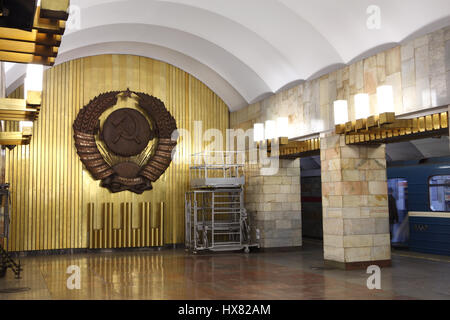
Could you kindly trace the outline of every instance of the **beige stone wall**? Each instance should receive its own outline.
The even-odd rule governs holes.
[[[246,170],[245,205],[250,216],[254,228],[259,230],[259,243],[262,248],[285,247],[302,246],[301,212],[300,171],[300,159],[295,160],[280,160],[280,167],[275,175],[267,176],[261,176],[258,165],[248,168]]]
[[[331,135],[321,139],[322,185],[324,259],[344,263],[390,260],[390,242],[385,149],[384,145],[377,147],[355,146],[346,146],[344,137],[336,135]]]
[[[450,26],[429,34],[350,65],[314,80],[307,81],[290,89],[278,93],[236,112],[230,114],[230,124],[232,128],[250,129],[255,122],[261,122],[283,116],[289,118],[290,128],[290,137],[297,137],[330,129],[334,126],[333,101],[339,99],[349,100],[349,117],[354,121],[354,95],[367,92],[370,96],[371,110],[372,114],[377,110],[376,103],[376,88],[381,85],[388,84],[393,86],[395,99],[395,110],[397,114],[401,114],[437,106],[450,105],[450,38]]]

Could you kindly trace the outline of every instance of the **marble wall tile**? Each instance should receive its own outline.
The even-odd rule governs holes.
[[[428,34],[428,45],[430,49],[430,52],[432,52],[441,47],[444,41],[444,29],[440,29]]]
[[[388,245],[378,246],[371,247],[371,256],[372,260],[376,261],[383,260],[390,260],[391,258],[391,247],[389,243]]]
[[[368,184],[369,194],[374,195],[386,195],[388,190],[387,189],[387,182],[385,181],[368,181]]]
[[[421,78],[416,80],[416,109],[419,109],[423,107],[430,107],[431,105],[431,96],[430,81],[429,77],[425,77],[427,78]]]
[[[345,248],[345,262],[352,262],[367,261],[371,261],[372,259],[372,248],[370,247],[363,247],[361,248]]]
[[[400,115],[403,111],[403,99],[402,94],[403,92],[402,87],[402,83],[401,72],[397,72],[386,77],[385,85],[391,85],[393,88],[394,98],[394,102],[395,112]]]
[[[343,244],[344,248],[357,247],[369,247],[373,245],[374,243],[373,235],[345,235],[343,238]]]
[[[427,35],[423,35],[425,36],[422,36],[411,41],[414,43],[414,47],[416,48],[421,47],[425,45],[428,45],[428,42],[429,40]]]
[[[345,262],[345,257],[344,248],[342,247],[337,247],[324,245],[324,259],[327,260],[342,262]],[[326,237],[324,234],[324,242]]]
[[[449,99],[450,97],[450,71],[447,71],[446,74],[446,78],[447,94],[447,99]]]
[[[376,55],[377,59],[377,82],[380,83],[384,83],[385,79],[386,81],[387,69],[387,64],[386,66],[387,59],[387,55],[384,53],[386,52],[382,52]]]
[[[412,87],[403,88],[403,102],[404,112],[408,112],[415,111],[413,110],[417,109],[418,103],[416,88],[415,86],[410,86]]]
[[[344,219],[343,225],[344,229],[344,235],[370,235],[375,234],[376,228],[375,219],[373,218],[357,218],[353,219]]]
[[[375,233],[378,234],[384,234],[389,233],[389,219],[387,218],[375,218]]]
[[[350,80],[349,79],[349,68],[350,70],[349,66],[345,66],[343,69],[342,77],[342,81]]]
[[[363,206],[367,204],[367,198],[362,195],[347,195],[343,197],[343,207],[347,208],[348,207],[359,207]]]
[[[393,48],[386,51],[385,54],[386,59],[385,72],[386,76],[388,76],[401,71],[401,54],[400,47],[398,46]]]
[[[415,63],[416,75],[416,79],[421,79],[429,77],[429,50],[427,44],[426,46],[422,46],[415,49]]]
[[[401,60],[402,62],[414,58],[414,49],[415,49],[414,45],[414,41],[411,41],[407,43],[402,45],[401,48]]]
[[[323,218],[339,218],[339,219],[343,217],[343,209],[341,208],[324,208],[323,211]]]
[[[430,82],[431,105],[433,107],[438,106],[442,106],[448,104],[450,104],[450,100],[448,96],[448,92],[446,72],[441,74],[432,76]]]
[[[339,218],[324,218],[323,221],[323,229],[324,235],[338,235],[343,236],[344,234],[344,223],[343,219]]]
[[[373,94],[376,93],[376,89],[378,85],[377,76],[377,60],[375,55],[374,57],[370,57],[364,60],[364,92],[369,94]]]
[[[344,243],[344,238],[343,236],[331,235],[325,235],[323,241],[324,241],[324,245],[327,246],[333,247],[342,248]]]
[[[357,219],[361,218],[361,208],[359,207],[346,207],[342,209],[342,215],[341,217],[345,219]]]
[[[363,91],[364,87],[364,64],[363,60],[362,60],[355,63],[354,63],[356,67],[356,89],[358,93]]]
[[[444,42],[441,43],[441,45],[433,49],[430,48],[429,53],[429,64],[430,62],[429,71],[431,76],[438,75],[445,73],[446,69],[446,61],[445,63],[446,55],[446,49],[444,45]]]
[[[402,72],[401,70],[402,78],[402,87],[405,88],[410,87],[415,85],[415,77],[416,73],[415,68],[415,60],[413,59],[407,59],[409,60],[404,60],[402,63]]]
[[[450,71],[450,40],[447,40],[445,43],[445,69],[446,71]]]
[[[444,31],[444,41],[450,40],[450,26],[448,26],[443,29]]]
[[[390,245],[390,236],[387,232],[387,234],[379,234],[373,235],[373,245],[376,246],[381,246]]]

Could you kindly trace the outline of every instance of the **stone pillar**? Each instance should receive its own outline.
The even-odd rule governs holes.
[[[324,255],[325,263],[345,269],[365,268],[370,265],[390,266],[391,260],[389,225],[388,198],[385,151],[385,145],[375,146],[346,146],[345,137],[332,134],[321,139],[321,167],[322,189]]]
[[[261,248],[300,247],[302,243],[301,212],[300,174],[300,160],[280,160],[279,170],[275,175],[261,176],[259,165],[246,170],[247,180],[245,192],[245,202],[247,210],[251,218],[251,222],[259,235],[259,241]]]

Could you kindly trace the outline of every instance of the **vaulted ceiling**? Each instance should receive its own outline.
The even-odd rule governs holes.
[[[81,10],[72,10],[72,22],[64,35],[57,62],[61,63],[78,57],[107,53],[136,54],[161,60],[174,65],[194,75],[218,94],[233,111],[300,81],[309,79],[396,44],[412,36],[416,36],[450,24],[450,0],[444,0],[270,0],[72,0],[71,4]],[[371,5],[378,5],[381,11],[381,29],[369,29],[366,24],[370,14],[366,9]],[[8,69],[7,80],[10,87],[20,77],[23,67],[16,66]]]

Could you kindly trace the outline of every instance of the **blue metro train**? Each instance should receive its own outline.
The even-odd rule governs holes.
[[[393,227],[392,236],[393,245],[406,246],[412,251],[436,254],[450,255],[450,157],[441,157],[415,161],[403,161],[390,163],[387,170],[388,186],[396,201],[399,220]]]

